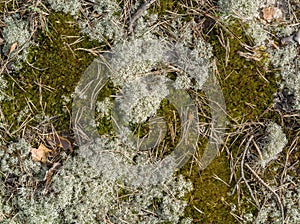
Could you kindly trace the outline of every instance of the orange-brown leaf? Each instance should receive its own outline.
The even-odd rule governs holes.
[[[9,54],[10,54],[17,48],[18,44],[18,42],[16,42],[12,44],[10,48]]]
[[[262,16],[265,21],[270,22],[274,21],[275,20],[281,20],[283,17],[283,13],[281,9],[273,6],[271,6],[269,7],[263,8],[262,11]]]
[[[35,148],[31,148],[32,160],[36,162],[41,162],[45,163],[47,160],[48,155],[52,151],[49,149],[41,143],[37,149]]]

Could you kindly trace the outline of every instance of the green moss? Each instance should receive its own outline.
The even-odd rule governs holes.
[[[229,118],[233,123],[254,122],[268,120],[279,120],[278,114],[272,110],[273,99],[273,95],[277,90],[277,81],[274,73],[268,73],[264,66],[267,59],[267,54],[260,48],[261,57],[259,61],[246,59],[239,54],[239,52],[247,52],[243,44],[251,45],[251,39],[245,34],[243,25],[235,19],[225,26],[216,24],[209,34],[209,43],[212,45],[218,71],[218,77],[226,103],[226,107]],[[189,203],[186,212],[186,217],[192,217],[196,222],[207,223],[236,223],[235,219],[230,213],[232,208],[231,205],[237,205],[237,194],[228,195],[233,189],[235,182],[228,186],[216,178],[217,176],[228,184],[231,172],[229,163],[230,159],[226,152],[222,152],[200,175],[196,166],[188,164],[179,172],[192,180],[195,188],[193,192],[187,196]],[[242,208],[238,208],[240,212],[257,212],[256,208],[245,199],[250,197],[249,193],[244,187],[241,191]],[[230,151],[235,158],[240,154],[239,147],[242,141],[242,136],[227,142]],[[224,41],[229,43],[227,52],[220,42],[222,35]],[[205,149],[206,144],[200,144],[199,152]],[[231,123],[228,126],[228,131],[235,131]],[[239,170],[236,171],[239,177]]]
[[[229,168],[229,159],[227,158],[225,153],[221,153],[200,175],[197,166],[193,166],[191,167],[188,163],[181,171],[181,173],[191,178],[194,186],[194,190],[190,194],[186,196],[189,200],[185,215],[187,217],[193,217],[194,222],[207,223],[235,223],[234,217],[230,213],[232,204],[236,204],[237,200],[236,195],[232,196],[227,194],[232,190],[228,186],[221,181],[214,177],[218,177],[227,183],[229,182],[230,171]]]
[[[166,0],[162,0],[160,1],[156,1],[158,2],[154,4],[149,8],[149,12],[150,14],[152,13],[160,15],[164,15],[171,11],[175,13],[182,14],[186,14],[187,10],[187,8],[183,6],[187,5],[188,4],[184,1],[178,1]]]
[[[9,82],[9,94],[13,95],[13,108],[10,101],[1,106],[6,118],[16,128],[21,124],[15,121],[15,119],[23,108],[30,105],[32,117],[37,114],[47,115],[51,117],[55,116],[54,126],[59,130],[68,130],[70,125],[70,114],[66,113],[63,103],[62,96],[69,96],[74,90],[81,76],[87,67],[92,61],[94,56],[83,51],[76,51],[76,48],[90,48],[100,45],[94,41],[89,41],[85,36],[80,43],[72,44],[81,37],[79,28],[71,16],[60,13],[54,13],[49,16],[47,26],[48,28],[46,32],[40,32],[37,37],[38,46],[31,48],[28,57],[28,63],[23,63],[23,68],[12,76],[6,78]],[[67,109],[70,111],[71,106],[71,102],[67,104]]]
[[[217,62],[218,71],[220,76],[220,82],[225,99],[228,114],[237,121],[253,121],[265,118],[272,118],[274,114],[268,113],[268,109],[273,105],[273,95],[277,90],[278,86],[277,85],[275,74],[267,71],[264,63],[267,55],[261,52],[262,55],[259,61],[246,59],[239,54],[239,52],[248,52],[243,45],[244,44],[251,46],[251,42],[244,32],[244,26],[238,21],[235,20],[230,22],[230,26],[225,29],[217,24],[210,34],[210,39],[209,41],[213,47]],[[229,40],[229,47],[227,51],[227,57],[225,48],[220,43],[218,37],[221,38],[222,33],[225,41]]]

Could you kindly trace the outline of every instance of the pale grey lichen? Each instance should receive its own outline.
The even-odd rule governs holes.
[[[167,97],[169,93],[167,85],[166,86],[167,79],[163,77],[152,77],[151,80],[138,77],[134,80],[127,82],[122,90],[123,93],[121,98],[117,99],[120,104],[120,108],[126,116],[127,122],[142,123],[146,121],[150,117],[156,115],[156,111],[159,109],[160,103],[163,99]]]
[[[0,102],[4,100],[8,99],[8,97],[6,93],[5,94],[5,90],[7,87],[7,80],[5,80],[3,74],[0,74]],[[1,109],[1,105],[0,107]]]
[[[144,83],[146,77],[149,77],[153,70],[158,70],[162,67],[171,64],[177,67],[181,72],[178,73],[178,80],[175,81],[176,88],[180,87],[193,88],[197,90],[201,90],[212,68],[211,57],[212,59],[212,50],[210,46],[200,39],[195,44],[192,50],[182,44],[171,45],[164,40],[159,39],[153,36],[151,40],[147,34],[146,39],[142,38],[135,39],[121,43],[115,45],[113,49],[111,68],[112,72],[110,77],[114,84],[122,88],[123,94],[123,100],[120,100],[122,110],[127,116],[127,121],[139,122],[143,122],[149,117],[154,115],[159,106],[159,102],[168,95],[166,81],[162,78],[168,74],[160,71],[161,80],[148,80]],[[151,87],[149,83],[153,82]],[[192,80],[197,81],[192,83]]]
[[[5,45],[3,48],[3,52],[8,52],[12,44],[17,43],[19,47],[24,47],[28,48],[30,43],[30,34],[28,28],[28,23],[25,21],[20,19],[16,16],[8,16],[10,17],[6,17],[4,21],[6,26],[4,27],[3,32],[3,36],[5,41]]]
[[[57,11],[61,11],[65,13],[69,13],[74,16],[78,14],[78,13],[81,8],[81,0],[47,0],[53,10]]]
[[[239,18],[243,20],[251,20],[254,18],[259,16],[259,9],[263,0],[219,0],[218,3],[221,9],[228,15],[233,16]]]
[[[267,137],[266,142],[262,150],[262,158],[260,158],[260,163],[264,168],[271,161],[277,158],[278,154],[281,153],[284,148],[288,142],[286,136],[282,130],[282,127],[277,124],[272,122],[268,124],[266,131],[267,133]]]
[[[32,161],[30,154],[30,145],[23,139],[21,139],[16,142],[9,144],[5,144],[1,143],[0,148],[0,165],[1,169],[0,176],[0,222],[5,221],[8,223],[12,222],[15,223],[21,223],[22,221],[17,222],[15,217],[11,220],[6,217],[14,217],[14,212],[18,206],[18,201],[25,195],[24,201],[28,195],[26,195],[27,188],[31,189],[30,191],[34,190],[31,185],[33,184],[35,180],[39,178],[38,174],[42,173],[40,164]],[[14,192],[9,191],[9,184],[10,188],[14,190]],[[2,181],[2,180],[6,180],[6,183]]]
[[[26,60],[26,57],[28,53],[28,50],[31,44],[34,44],[31,40],[31,35],[29,31],[29,26],[27,21],[21,19],[16,15],[14,16],[9,16],[5,18],[4,23],[5,21],[5,26],[3,30],[3,37],[5,41],[5,44],[2,50],[3,52],[7,54],[10,52],[11,56],[15,56],[15,60],[14,67],[16,69],[21,69],[21,62]],[[22,52],[18,52],[18,54],[16,54],[16,53],[18,49],[22,49]],[[11,49],[12,45],[16,46],[15,50]],[[11,52],[9,51],[14,50]]]
[[[296,224],[300,223],[300,194],[299,181],[291,177],[289,178],[294,179],[290,187],[286,187],[283,189],[282,203],[285,208],[285,220],[283,221],[281,216],[281,212],[278,208],[278,206],[274,198],[272,193],[268,194],[266,204],[265,202],[263,206],[259,212],[253,223],[258,224]]]
[[[0,177],[0,219],[1,223],[94,223],[98,222],[103,223],[120,223],[124,222],[133,223],[160,223],[165,222],[178,223],[184,212],[187,202],[182,199],[186,193],[192,190],[192,184],[181,176],[175,176],[172,172],[168,174],[168,178],[148,180],[151,184],[141,177],[138,185],[133,185],[131,180],[124,179],[123,173],[128,176],[136,177],[140,172],[133,169],[125,170],[121,163],[133,164],[137,155],[144,154],[145,159],[139,160],[143,163],[149,163],[149,155],[145,152],[139,152],[133,148],[127,147],[119,140],[104,137],[99,139],[95,145],[91,146],[94,150],[103,150],[112,156],[100,155],[101,160],[96,161],[99,168],[95,170],[95,163],[92,167],[89,160],[95,159],[89,156],[88,160],[78,157],[67,159],[57,174],[52,177],[51,191],[46,195],[42,195],[38,186],[43,180],[45,173],[40,164],[31,160],[30,153],[30,145],[23,139],[8,145],[2,145],[0,149],[1,168]],[[15,184],[17,187],[12,194],[9,189],[9,184]],[[6,180],[5,184],[2,180]]]
[[[96,104],[96,111],[98,114],[98,118],[102,118],[106,116],[110,116],[113,105],[110,98],[109,97],[105,97],[104,100],[100,101],[97,101]]]
[[[152,69],[157,68],[164,60],[164,53],[165,51],[163,43],[158,39],[153,37],[153,39],[147,39],[141,38],[135,39],[131,41],[124,41],[117,44],[113,46],[112,52],[114,52],[111,63],[112,71],[111,78],[115,86],[123,86],[126,82],[136,78],[137,77],[145,77],[147,73],[150,73]]]
[[[269,36],[269,32],[265,29],[264,25],[258,22],[252,20],[247,23],[249,27],[247,28],[246,33],[252,37],[254,41],[255,45],[255,47],[258,46],[266,46],[268,45],[268,41],[270,37]]]
[[[113,0],[93,0],[89,1],[81,0],[47,0],[51,7],[55,11],[61,11],[73,15],[80,27],[82,32],[88,36],[92,39],[101,42],[108,40],[112,40],[121,39],[124,33],[124,28],[120,21],[121,15],[121,9],[117,2]]]
[[[230,16],[238,18],[244,21],[249,21],[254,19],[255,18],[259,18],[260,14],[260,10],[264,7],[275,5],[276,5],[277,1],[275,0],[218,0],[218,4],[222,11],[222,13],[221,17],[225,17]]]
[[[124,28],[120,21],[121,9],[117,2],[112,0],[105,0],[101,1],[93,0],[93,7],[92,5],[93,10],[91,12],[88,8],[82,9],[85,16],[84,18],[79,18],[78,21],[83,33],[87,35],[92,39],[98,40],[100,42],[110,39],[110,40],[121,39],[124,32]]]
[[[93,223],[97,222],[104,223],[121,223],[125,222],[130,223],[158,223],[167,222],[178,223],[180,218],[183,214],[186,202],[180,199],[186,192],[191,190],[191,184],[185,181],[182,176],[178,176],[178,180],[174,177],[166,182],[161,183],[155,186],[140,188],[134,188],[127,186],[120,180],[112,181],[105,179],[94,167],[90,167],[87,163],[79,159],[70,159],[53,179],[53,183],[52,187],[54,192],[47,196],[39,199],[33,198],[30,200],[19,199],[19,206],[20,210],[18,217],[22,220],[32,223],[40,222],[47,223],[58,223],[62,222],[70,223],[74,222],[79,223]]]
[[[280,74],[282,78],[283,81],[281,85],[281,88],[285,88],[284,87],[288,88],[291,93],[294,94],[295,98],[295,102],[294,109],[299,110],[300,110],[300,72],[298,71],[297,64],[300,62],[298,58],[298,52],[297,48],[295,44],[290,44],[292,45],[285,46],[281,48],[275,50],[271,50],[269,54],[270,56],[270,63],[276,68],[280,69]]]
[[[0,165],[1,167],[1,171],[8,174],[12,174],[18,176],[25,172],[29,171],[34,173],[38,172],[40,167],[39,163],[35,163],[31,160],[30,155],[30,146],[24,139],[20,139],[18,142],[12,143],[5,147],[3,147],[7,149],[1,149],[1,151],[0,155],[1,161]],[[24,170],[25,166],[27,168]]]

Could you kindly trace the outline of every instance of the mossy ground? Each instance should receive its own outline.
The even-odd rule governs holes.
[[[86,68],[92,61],[94,56],[83,51],[76,51],[76,48],[90,48],[99,46],[99,44],[84,37],[83,41],[73,45],[71,43],[81,36],[78,27],[70,16],[58,12],[49,16],[48,31],[38,34],[39,46],[33,47],[30,51],[28,61],[32,66],[25,63],[23,69],[15,74],[14,80],[20,80],[16,82],[7,76],[13,98],[13,108],[10,100],[1,105],[8,122],[16,128],[22,123],[16,123],[15,118],[23,108],[30,104],[34,114],[41,114],[43,110],[45,115],[56,116],[53,125],[59,130],[70,130],[70,115],[63,109],[71,109],[71,102],[66,105],[62,104],[62,95],[69,96],[73,91],[80,77]],[[277,115],[270,108],[272,104],[273,95],[277,89],[275,74],[267,72],[264,66],[264,58],[260,61],[248,60],[239,55],[238,51],[246,51],[241,43],[251,44],[251,40],[247,38],[239,21],[235,21],[226,29],[222,26],[216,24],[210,32],[208,42],[212,45],[217,62],[219,81],[225,98],[228,114],[231,122],[228,126],[228,130],[233,130],[232,124],[237,123],[257,121],[272,119],[277,119]],[[195,223],[235,223],[236,221],[230,213],[233,204],[238,204],[236,195],[231,196],[232,185],[227,185],[231,173],[230,162],[227,152],[223,151],[217,157],[200,175],[196,165],[187,164],[180,172],[192,180],[194,187],[193,192],[185,197],[188,199],[188,206],[186,210],[186,217],[192,217]],[[177,1],[162,1],[159,9],[155,8],[151,9],[163,13],[170,9],[176,8]],[[225,41],[229,40],[230,51],[226,52],[219,40],[222,31]],[[109,120],[103,120],[103,128],[99,129],[101,134],[111,131]],[[237,140],[231,148],[233,155],[237,156],[241,139]],[[99,97],[111,96],[111,86],[107,85]],[[171,121],[172,108],[165,105],[166,115]],[[200,152],[205,146],[205,139],[200,146]],[[244,210],[254,209],[250,206]],[[224,61],[227,56],[229,61]],[[181,8],[180,13],[185,11]]]
[[[233,125],[238,124],[256,122],[270,120],[277,121],[279,117],[277,113],[272,110],[273,98],[273,94],[278,90],[277,81],[274,73],[267,72],[264,63],[264,57],[261,61],[251,60],[242,57],[237,53],[240,51],[246,51],[242,44],[252,45],[251,41],[246,35],[242,25],[235,19],[226,29],[222,26],[216,24],[210,32],[208,42],[212,45],[218,71],[218,79],[222,89],[226,103],[226,111],[228,115],[229,122],[227,132],[234,131]],[[223,150],[214,160],[200,175],[195,165],[191,168],[189,163],[180,171],[192,180],[195,188],[189,197],[189,205],[186,210],[186,215],[191,216],[200,223],[236,223],[237,221],[231,214],[232,206],[237,204],[237,194],[231,195],[235,183],[228,184],[231,172],[230,167],[230,158],[228,153]],[[231,154],[236,157],[240,154],[239,147],[244,136],[240,136],[227,142]],[[256,208],[249,203],[244,203],[243,207],[238,209],[244,212],[255,212]],[[228,41],[229,45],[227,52],[218,39],[222,34],[225,41]],[[242,200],[249,196],[246,190],[242,196]]]
[[[74,21],[73,17],[60,13],[56,13],[49,16],[47,25],[48,29],[44,32],[40,32],[37,37],[38,46],[33,46],[30,50],[28,57],[28,63],[24,62],[22,70],[14,72],[13,76],[7,76],[6,78],[9,82],[9,93],[12,97],[12,101],[8,101],[1,106],[6,119],[13,128],[19,127],[26,117],[19,122],[15,119],[25,107],[29,107],[32,115],[38,114],[45,116],[54,117],[53,124],[57,129],[66,131],[70,129],[70,114],[66,113],[66,110],[70,110],[71,106],[71,102],[64,104],[62,96],[70,96],[87,66],[91,63],[95,56],[86,52],[75,50],[78,48],[85,48],[87,49],[99,46],[95,41],[91,41],[84,37],[79,43],[71,44],[81,37],[78,25]],[[30,125],[38,125],[35,118]]]

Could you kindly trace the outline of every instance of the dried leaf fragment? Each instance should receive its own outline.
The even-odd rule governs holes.
[[[268,7],[264,8],[262,10],[262,15],[263,19],[269,23],[275,20],[281,20],[283,17],[283,13],[281,9],[273,6]]]
[[[37,149],[35,148],[31,148],[32,160],[36,162],[41,162],[45,163],[47,160],[48,154],[52,151],[49,149],[41,143]]]
[[[17,48],[18,44],[18,42],[16,42],[12,44],[10,48],[9,54],[10,54]]]

